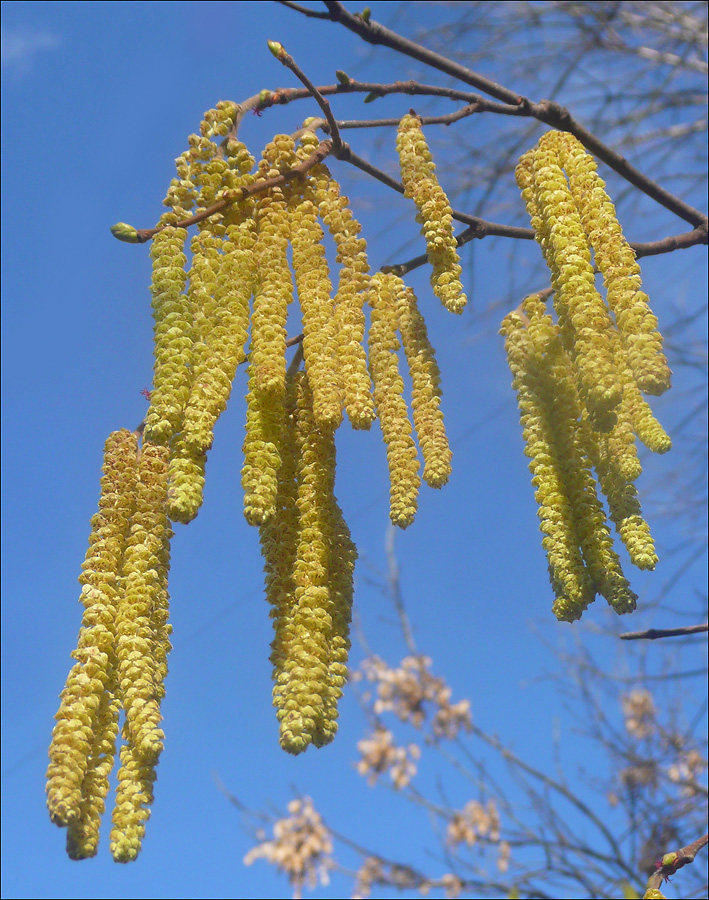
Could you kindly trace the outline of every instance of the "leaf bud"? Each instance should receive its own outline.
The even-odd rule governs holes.
[[[269,40],[267,43],[269,51],[278,59],[281,59],[286,53],[285,49],[281,43],[277,41]]]
[[[119,222],[110,227],[111,232],[115,238],[123,242],[132,243],[140,243],[140,238],[137,229],[127,223]]]

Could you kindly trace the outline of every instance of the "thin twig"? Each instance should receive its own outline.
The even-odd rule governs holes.
[[[342,3],[324,0],[331,20],[340,24],[357,34],[369,43],[387,46],[451,76],[482,91],[490,96],[509,104],[519,103],[522,99],[519,95],[485,77],[426,48],[394,32],[372,19],[350,13]]]
[[[651,875],[648,881],[646,891],[659,890],[663,882],[685,865],[694,862],[697,853],[709,843],[709,834],[706,834],[694,842],[676,851],[664,854],[657,867],[657,871]]]
[[[620,639],[625,640],[637,640],[642,639],[653,640],[668,637],[684,636],[702,633],[709,631],[709,624],[696,625],[665,629],[649,629],[645,631],[631,632],[623,633],[619,635]]]
[[[291,0],[281,0],[282,5],[283,5],[301,13],[307,17],[323,19],[329,19],[330,17],[329,13],[327,12],[313,10]]]
[[[195,215],[169,226],[165,225],[149,229],[135,229],[136,236],[130,243],[145,243],[167,227],[174,227],[185,228],[198,223],[221,211],[236,202],[242,201],[250,196],[283,184],[305,174],[312,168],[319,163],[331,153],[333,145],[333,141],[329,139],[321,142],[312,154],[306,159],[289,170],[271,178],[261,180],[240,188],[224,191],[218,201]]]
[[[285,66],[295,74],[319,105],[326,119],[330,136],[332,140],[333,152],[337,155],[342,147],[342,141],[337,124],[328,101],[312,83],[307,76],[300,68],[292,57],[285,49],[281,43],[276,41],[269,41],[268,46],[275,57]]]
[[[709,233],[709,217],[668,191],[636,169],[628,161],[576,121],[567,109],[554,101],[544,100],[536,103],[435,52],[400,35],[368,17],[352,14],[339,2],[324,0],[331,20],[342,25],[370,44],[386,46],[474,87],[510,106],[518,108],[518,115],[530,116],[555,128],[574,134],[584,146],[631,184],[669,210],[695,227]]]

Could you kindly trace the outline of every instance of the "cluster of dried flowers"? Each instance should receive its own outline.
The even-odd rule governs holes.
[[[637,599],[623,574],[598,490],[606,497],[610,517],[634,564],[642,569],[653,569],[658,559],[647,523],[643,519],[634,482],[642,472],[636,446],[636,437],[651,450],[661,454],[671,449],[670,439],[654,417],[642,394],[660,395],[671,385],[658,327],[640,283],[639,267],[624,237],[594,161],[573,135],[553,131],[543,136],[536,147],[522,157],[515,174],[551,275],[556,322],[538,294],[527,298],[519,310],[507,315],[502,325],[530,463],[555,599],[553,610],[561,621],[577,620],[599,592],[618,614],[633,611]],[[603,276],[606,298],[596,290],[593,263]]]
[[[168,664],[167,575],[171,521],[190,523],[201,507],[207,458],[217,419],[226,407],[238,365],[249,361],[243,477],[245,519],[259,528],[274,627],[271,658],[281,746],[292,754],[331,742],[337,729],[337,703],[346,679],[356,549],[335,496],[335,432],[346,413],[353,428],[366,430],[378,419],[386,446],[391,486],[390,519],[404,529],[414,520],[420,483],[416,432],[424,463],[423,480],[439,488],[449,479],[451,457],[440,408],[440,373],[414,293],[394,273],[370,275],[365,242],[340,188],[322,161],[330,146],[319,142],[308,122],[297,136],[277,135],[264,149],[259,166],[235,134],[239,106],[225,101],[209,112],[177,163],[151,247],[155,351],[154,380],[139,450],[137,433],[117,432],[107,443],[102,496],[82,577],[85,613],[74,666],[64,691],[50,752],[48,800],[52,821],[69,827],[69,855],[80,859],[94,854],[118,737],[120,709],[126,711],[111,851],[118,861],[134,859],[139,852],[163,737],[159,708]],[[407,190],[418,205],[434,270],[434,289],[448,307],[459,312],[464,302],[448,203],[435,179],[430,156],[416,118],[408,115],[398,141]],[[288,366],[286,324],[296,296],[303,333],[298,350]],[[335,243],[340,271],[334,292],[323,243],[325,226]],[[403,347],[412,384],[413,429],[410,421],[397,352]],[[121,222],[111,230],[118,239],[135,244],[145,238]],[[426,184],[428,193],[416,190],[417,179]],[[189,225],[198,226],[187,247]],[[365,343],[367,307],[371,323]]]
[[[257,859],[262,858],[274,865],[287,876],[293,888],[293,898],[301,898],[304,885],[314,890],[319,882],[325,886],[329,885],[329,871],[334,865],[332,835],[322,821],[320,814],[315,809],[310,797],[293,799],[288,805],[288,816],[275,821],[272,840],[263,840],[245,856],[244,863],[249,866]]]

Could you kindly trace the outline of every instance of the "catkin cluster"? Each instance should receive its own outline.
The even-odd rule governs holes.
[[[322,160],[326,154],[307,122],[298,139],[278,134],[264,149],[258,166],[234,135],[238,107],[223,102],[205,116],[200,135],[192,135],[164,201],[168,208],[152,243],[155,335],[154,382],[144,439],[169,449],[168,511],[173,520],[188,523],[202,503],[206,458],[216,421],[226,405],[237,366],[246,361],[248,388],[242,479],[245,519],[261,529],[266,565],[267,593],[274,612],[274,699],[281,726],[281,743],[292,753],[333,739],[337,702],[344,681],[355,552],[333,493],[335,464],[334,434],[345,413],[354,429],[367,429],[378,418],[386,447],[391,486],[390,519],[402,528],[414,521],[420,481],[418,451],[403,394],[397,351],[403,347],[412,384],[413,420],[424,462],[423,479],[438,488],[449,479],[451,458],[440,408],[440,375],[415,296],[396,275],[371,275],[364,241],[344,195]],[[449,208],[435,178],[427,149],[425,172],[428,193],[411,195],[421,202],[434,272],[434,290],[457,312],[462,298]],[[299,353],[305,370],[295,378],[287,373],[287,324],[295,316],[302,326]],[[326,229],[334,242],[339,271],[334,287],[323,242]],[[407,180],[415,185],[420,147],[408,148]],[[187,246],[189,217],[197,220],[198,230]],[[134,231],[122,225],[113,232],[124,239]],[[312,557],[299,558],[306,545]],[[367,312],[371,325],[365,340]]]
[[[258,165],[235,134],[240,108],[225,101],[209,112],[179,159],[151,245],[154,331],[154,379],[140,450],[135,433],[116,431],[106,444],[101,498],[81,579],[85,611],[74,665],[62,696],[50,751],[47,793],[51,819],[68,828],[68,854],[76,859],[94,856],[117,746],[121,710],[124,714],[111,847],[114,859],[127,862],[137,857],[149,814],[156,765],[163,746],[160,711],[169,645],[167,578],[172,521],[191,522],[202,504],[206,460],[217,420],[226,407],[238,365],[249,362],[243,476],[245,519],[259,528],[274,634],[271,657],[281,746],[291,754],[332,741],[337,728],[337,704],[346,679],[356,549],[335,496],[335,433],[345,413],[354,429],[368,429],[378,418],[386,446],[391,485],[391,520],[403,528],[414,520],[419,484],[418,452],[404,397],[397,351],[403,347],[412,384],[413,420],[424,462],[423,479],[438,488],[449,478],[451,457],[440,408],[440,374],[414,294],[392,274],[371,277],[364,239],[346,198],[322,161],[329,150],[306,126],[298,139],[279,134],[265,147]],[[454,310],[461,302],[457,257],[452,256],[450,218],[433,176],[429,153],[426,171],[431,190],[421,209],[432,254],[435,292]],[[287,367],[286,324],[294,314],[303,327],[295,357]],[[325,228],[334,242],[339,271],[334,289],[323,243]],[[144,240],[135,228],[120,222],[111,230],[118,239],[134,244]],[[371,323],[365,340],[367,312]]]
[[[607,518],[613,523],[633,563],[641,569],[654,569],[657,556],[647,523],[643,519],[634,483],[642,472],[635,438],[657,453],[669,451],[671,440],[651,413],[642,393],[658,394],[669,387],[670,374],[646,295],[640,289],[639,268],[623,234],[592,158],[572,135],[553,131],[543,136],[536,148],[523,156],[515,174],[551,275],[556,319],[551,318],[538,294],[525,300],[520,310],[507,316],[502,327],[536,493],[555,600],[553,608],[559,620],[576,620],[599,592],[619,614],[633,610],[637,598],[630,589],[613,546]],[[602,274],[606,290],[605,299],[595,288],[594,263]],[[608,518],[597,490],[606,498]]]
[[[167,511],[168,449],[145,443],[139,451],[136,434],[123,430],[112,433],[106,443],[98,513],[92,518],[92,530],[80,580],[84,610],[74,664],[62,693],[49,753],[50,762],[47,774],[47,802],[52,821],[67,828],[67,853],[73,860],[93,857],[97,851],[100,824],[117,748],[120,711],[124,713],[110,851],[116,861],[127,862],[137,858],[149,813],[156,766],[164,744],[160,710],[169,653],[168,594],[169,544],[172,533]]]

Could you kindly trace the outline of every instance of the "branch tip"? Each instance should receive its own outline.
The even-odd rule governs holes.
[[[278,61],[283,61],[283,58],[286,54],[285,48],[283,46],[280,42],[272,40],[268,40],[267,43],[268,48],[274,57],[280,60]]]
[[[122,242],[131,243],[142,243],[141,239],[137,229],[127,223],[119,222],[111,226],[110,230],[114,237]]]

